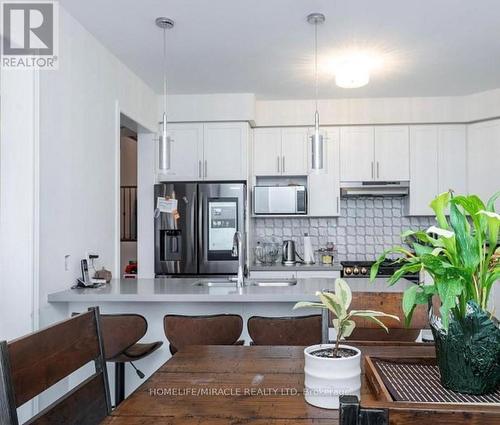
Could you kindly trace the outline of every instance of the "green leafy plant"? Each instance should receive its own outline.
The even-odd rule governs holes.
[[[500,250],[496,250],[500,226],[500,216],[495,212],[494,205],[500,193],[496,193],[486,204],[476,195],[464,196],[454,196],[451,191],[440,194],[430,204],[436,216],[437,225],[431,227],[426,230],[410,230],[403,233],[401,238],[411,247],[396,246],[384,252],[371,269],[371,280],[375,278],[380,265],[388,255],[402,255],[394,261],[402,265],[389,280],[391,286],[407,274],[425,270],[433,278],[433,285],[413,285],[405,291],[403,299],[403,308],[407,325],[411,320],[413,312],[417,304],[427,304],[432,296],[437,295],[441,302],[440,310],[443,327],[447,330],[451,313],[459,320],[465,318],[468,302],[473,300],[481,309],[486,310],[492,287],[500,277],[500,264],[498,260]]]
[[[333,356],[338,358],[338,352],[340,340],[350,336],[355,328],[356,325],[352,317],[363,317],[373,321],[383,328],[388,332],[388,329],[382,321],[377,317],[388,317],[400,321],[397,316],[373,310],[349,310],[352,299],[352,293],[347,283],[341,279],[336,279],[335,284],[335,292],[316,292],[316,296],[318,296],[321,302],[299,302],[295,304],[294,309],[301,308],[316,308],[327,309],[336,317],[331,321],[336,331],[336,339]]]

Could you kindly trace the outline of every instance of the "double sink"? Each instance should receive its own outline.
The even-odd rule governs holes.
[[[286,287],[295,286],[298,282],[295,280],[278,280],[268,279],[266,280],[246,280],[244,286],[263,287]],[[193,284],[194,286],[209,287],[216,287],[237,288],[237,283],[234,281],[228,279],[222,280],[202,280],[198,281]]]

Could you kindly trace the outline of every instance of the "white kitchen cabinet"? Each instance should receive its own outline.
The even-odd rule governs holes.
[[[246,167],[247,161],[247,154],[248,124],[236,122],[234,123],[212,123],[204,124],[204,146],[203,177],[207,180],[245,180],[247,177]]]
[[[407,126],[382,126],[376,127],[365,126],[361,127],[342,127],[340,135],[340,181],[404,181],[409,180],[409,138]]]
[[[307,154],[308,140],[307,138],[308,132],[307,128],[259,128],[254,130],[253,155],[253,171],[255,176],[304,176],[308,174],[307,163],[308,165]]]
[[[410,189],[408,203],[408,214],[417,216],[422,215],[432,215],[434,211],[428,206],[432,199],[439,193],[438,174],[438,132],[436,126],[412,126],[410,129]]]
[[[326,131],[322,129],[323,134],[325,138],[324,145],[325,150],[324,155],[326,172],[321,174],[310,173],[308,177],[308,215],[317,217],[324,216],[328,217],[340,215],[340,151],[339,144],[340,132],[338,128],[328,128]],[[310,132],[314,131],[311,128]]]
[[[410,177],[409,164],[409,131],[408,126],[379,126],[375,128],[374,171],[374,180],[383,181],[408,181]]]
[[[163,181],[196,180],[247,180],[247,151],[249,128],[247,123],[239,122],[230,123],[203,123],[181,124],[169,124],[169,133],[173,140],[171,144],[171,172],[167,174],[158,173],[158,180]]]
[[[410,190],[408,215],[435,215],[429,205],[436,195],[452,188],[457,194],[467,193],[466,170],[466,136],[465,125],[427,125],[425,126],[411,126],[410,131]]]
[[[438,192],[441,193],[451,189],[457,194],[467,194],[466,140],[467,142],[465,125],[442,125],[438,127]]]
[[[498,160],[500,157],[500,120],[494,120],[470,125],[468,129],[467,146],[467,174],[468,180],[467,184],[469,193],[477,195],[485,201],[495,193],[500,190],[500,178]],[[496,211],[500,210],[500,200],[496,201]]]
[[[369,126],[362,127],[342,127],[340,131],[340,181],[369,181],[374,179],[374,128]]]
[[[282,133],[281,128],[258,128],[254,130],[253,155],[253,165],[254,175],[263,176],[270,176],[281,175],[281,153]]]
[[[308,145],[308,128],[284,128],[282,131],[282,163],[281,165],[282,175],[294,176],[305,175],[307,174],[308,169],[307,165],[308,161],[307,149]]]
[[[203,124],[199,123],[192,124],[171,124],[167,127],[171,138],[171,171],[167,178],[174,181],[189,180],[196,180],[202,178],[203,144]]]

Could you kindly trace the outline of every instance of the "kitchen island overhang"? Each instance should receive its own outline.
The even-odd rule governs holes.
[[[137,279],[116,279],[99,288],[84,288],[70,289],[49,294],[48,303],[111,303],[213,303],[294,303],[300,301],[314,301],[318,298],[314,295],[318,291],[334,288],[335,279],[323,278],[313,278],[297,279],[296,285],[290,286],[263,287],[261,286],[247,285],[242,288],[232,287],[209,287],[196,284],[202,281],[210,281],[210,279],[190,278],[141,278]],[[403,279],[398,286],[388,286],[388,278],[378,278],[371,282],[367,279],[353,278],[345,278],[348,284],[353,292],[402,292],[413,283]]]
[[[308,309],[292,310],[297,301],[317,301],[316,291],[334,288],[335,279],[321,278],[297,279],[297,284],[293,286],[277,287],[268,287],[246,286],[242,288],[210,287],[195,285],[201,278],[140,278],[138,279],[116,279],[99,288],[70,289],[49,294],[48,302],[57,306],[65,311],[68,317],[75,312],[82,312],[93,306],[98,306],[102,314],[139,314],[145,317],[148,323],[148,329],[143,341],[164,341],[163,346],[146,359],[133,363],[148,377],[166,362],[170,358],[169,343],[164,333],[163,319],[166,314],[192,315],[237,314],[243,318],[244,325],[241,337],[247,345],[250,340],[247,329],[247,320],[253,316],[268,316],[272,317],[297,316],[319,313],[317,309]],[[396,286],[388,286],[387,278],[377,278],[374,282],[361,278],[346,279],[353,292],[401,292],[414,283],[404,280]],[[145,381],[139,379],[132,367],[125,367],[126,385],[125,395],[127,396]],[[90,370],[76,372],[70,379],[70,385],[86,378]],[[108,363],[108,374],[112,393],[114,390],[114,368],[112,363]]]

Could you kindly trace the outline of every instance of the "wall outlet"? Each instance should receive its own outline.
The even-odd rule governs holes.
[[[67,253],[64,257],[64,269],[66,272],[70,270],[69,269],[70,255],[68,254]]]

